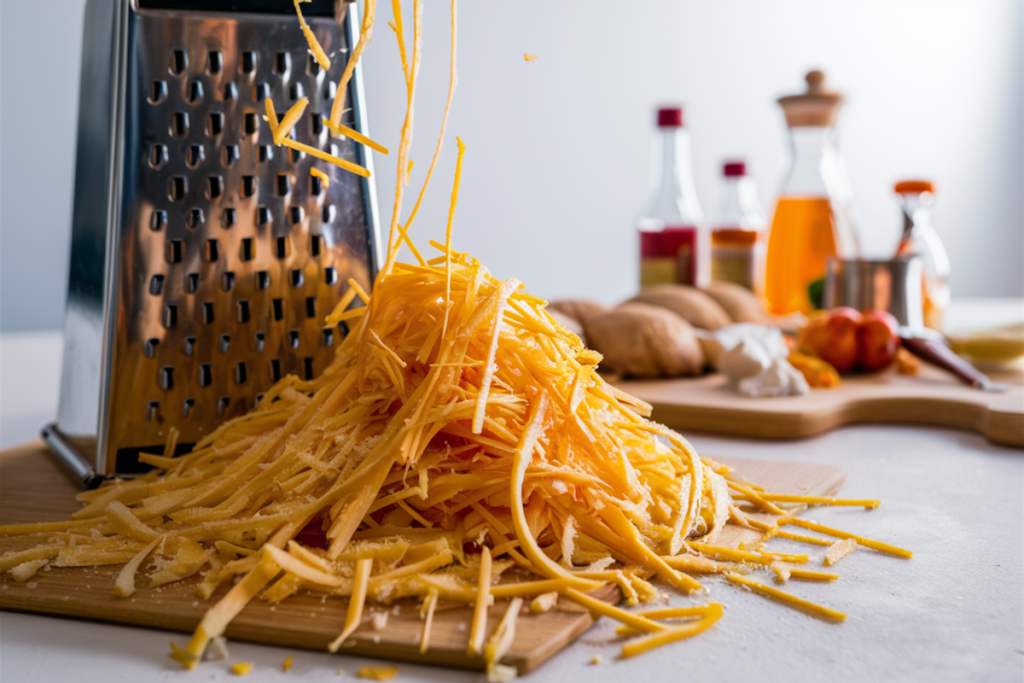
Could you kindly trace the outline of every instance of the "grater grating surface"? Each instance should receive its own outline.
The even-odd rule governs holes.
[[[293,133],[297,140],[366,166],[364,151],[347,138],[331,138],[319,116],[328,115],[352,36],[331,17],[307,17],[333,64],[327,73],[313,61],[294,16],[143,10],[120,3],[123,13],[119,105],[115,105],[113,190],[108,230],[104,327],[106,382],[101,381],[95,433],[97,471],[131,472],[139,450],[160,450],[172,425],[179,430],[182,445],[195,443],[226,419],[252,409],[264,390],[288,372],[309,380],[324,370],[346,329],[321,330],[323,318],[336,304],[351,277],[368,289],[374,273],[375,226],[372,190],[364,179],[323,162],[315,162],[332,179],[328,188],[310,174],[313,158],[273,144],[262,101],[271,96],[279,113],[306,96],[310,104]],[[76,387],[73,349],[65,364],[59,429],[87,443],[91,435],[64,425],[88,424],[64,396]],[[357,103],[342,123],[361,130],[357,73],[346,102]],[[71,286],[66,334],[69,346],[84,333],[72,314],[75,285]],[[354,5],[343,24],[351,30]],[[73,245],[72,278],[77,254]]]

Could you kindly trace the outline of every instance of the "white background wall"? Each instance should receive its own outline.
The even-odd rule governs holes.
[[[630,295],[637,278],[634,218],[645,193],[652,106],[664,101],[683,101],[694,142],[694,168],[704,213],[713,214],[719,200],[719,165],[725,157],[744,156],[750,161],[769,211],[784,168],[784,122],[774,99],[803,89],[803,73],[814,67],[825,69],[831,86],[847,94],[842,144],[861,219],[861,240],[866,254],[887,255],[895,248],[901,221],[891,188],[895,180],[916,175],[938,182],[936,222],[952,258],[954,296],[1024,295],[1024,5],[1018,0],[863,0],[853,3],[794,0],[649,1],[628,3],[591,0],[492,2],[464,0],[460,3],[459,80],[445,152],[413,233],[419,244],[443,235],[455,155],[454,134],[462,137],[468,148],[455,230],[456,248],[473,252],[500,277],[518,277],[543,297],[588,296],[611,302]],[[50,0],[42,20],[37,2],[5,0],[0,5],[0,330],[59,327],[65,285],[83,0]],[[410,190],[419,191],[435,142],[447,89],[448,2],[428,0]],[[376,35],[364,59],[372,137],[395,150],[404,109],[404,94],[388,2],[381,1]],[[376,161],[383,224],[390,222],[395,152]],[[535,65],[523,61],[524,51],[540,55]]]

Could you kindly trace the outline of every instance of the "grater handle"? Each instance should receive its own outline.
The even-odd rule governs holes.
[[[53,451],[81,482],[85,489],[93,489],[97,487],[105,480],[104,476],[98,474],[92,465],[85,460],[82,456],[58,431],[56,423],[50,423],[43,428],[41,435]]]

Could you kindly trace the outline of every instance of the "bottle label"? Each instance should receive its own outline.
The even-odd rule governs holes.
[[[663,229],[656,231],[640,230],[641,262],[640,272],[641,286],[665,283],[674,283],[690,285],[696,285],[697,228],[690,226],[667,226]]]

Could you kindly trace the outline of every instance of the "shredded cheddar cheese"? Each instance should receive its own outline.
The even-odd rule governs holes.
[[[838,621],[846,620],[846,614],[815,604],[738,574],[730,573],[725,576],[730,581],[747,588],[755,592],[812,615]]]

